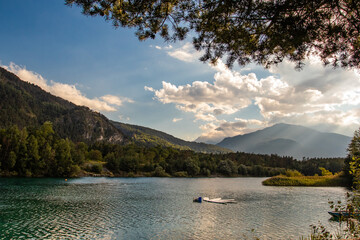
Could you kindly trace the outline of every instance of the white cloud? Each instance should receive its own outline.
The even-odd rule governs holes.
[[[170,45],[163,47],[156,45],[155,46],[151,45],[150,44],[150,48],[155,48],[159,50],[166,49],[164,50],[169,50],[173,48],[173,47],[174,46]]]
[[[147,91],[155,92],[155,90],[151,87],[146,86],[143,88]]]
[[[77,89],[75,85],[65,84],[57,82],[50,81],[50,83],[39,74],[28,70],[24,67],[19,66],[13,63],[10,63],[9,66],[1,66],[15,74],[21,79],[28,82],[38,86],[44,90],[54,95],[62,98],[81,106],[86,106],[94,110],[108,112],[118,111],[113,105],[120,106],[123,101],[132,102],[132,100],[126,98],[122,101],[119,97],[110,95],[106,95],[100,98],[94,98],[92,99],[88,98]]]
[[[360,117],[358,113],[360,108],[360,76],[358,72],[352,70],[334,69],[323,66],[320,60],[311,57],[302,71],[295,70],[293,64],[286,61],[270,69],[272,76],[260,79],[253,73],[245,75],[229,69],[220,60],[216,65],[211,67],[216,70],[213,81],[195,81],[190,84],[176,86],[168,82],[163,82],[161,89],[157,90],[147,87],[161,103],[174,103],[179,110],[193,113],[196,120],[201,120],[209,123],[201,128],[205,135],[221,136],[230,136],[247,130],[240,129],[241,121],[228,123],[219,120],[219,116],[230,115],[236,113],[243,109],[253,105],[257,106],[262,117],[262,122],[256,122],[257,127],[265,126],[269,123],[286,122],[310,126],[323,125],[333,126],[334,132],[347,127],[351,128],[360,123]]]
[[[198,112],[200,113],[196,113],[195,116],[196,120],[201,120],[209,122],[216,122],[217,120],[217,118],[212,114],[206,114],[202,112]]]
[[[180,118],[173,118],[172,121],[173,122],[175,123],[184,119]]]
[[[47,81],[48,80],[44,79],[40,74],[27,70],[24,66],[23,68],[11,62],[8,67],[3,65],[2,67],[12,72],[18,76],[21,79],[30,83],[37,85],[41,88],[46,91],[48,91],[50,90],[50,86],[48,86]]]
[[[134,103],[132,102],[134,101],[128,98],[123,97],[121,98],[117,96],[111,95],[104,95],[106,96],[102,96],[101,99],[108,103],[113,105],[122,106],[124,102]]]
[[[185,62],[192,62],[196,61],[200,58],[202,54],[194,49],[193,45],[189,42],[185,44],[180,48],[176,49],[172,51],[168,51],[168,54],[172,57]],[[169,49],[172,49],[172,47],[170,44],[171,48],[167,48]]]

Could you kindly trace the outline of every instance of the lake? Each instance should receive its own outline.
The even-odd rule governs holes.
[[[0,239],[251,239],[256,236],[265,239],[298,239],[302,236],[310,236],[310,224],[318,225],[319,221],[326,226],[338,225],[330,220],[328,200],[345,200],[346,189],[338,187],[270,187],[260,185],[264,178],[94,178],[58,179],[53,178],[33,179],[0,178]],[[192,199],[199,196],[234,198],[238,200],[236,204],[193,203]]]

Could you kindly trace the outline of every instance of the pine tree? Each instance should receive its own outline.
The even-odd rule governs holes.
[[[355,131],[354,135],[348,147],[347,152],[348,150],[348,155],[345,161],[345,172],[350,179],[351,179],[353,187],[357,189],[359,189],[360,185],[360,129],[356,131]]]
[[[360,1],[356,0],[241,0],[224,1],[204,0],[139,0],[135,1],[127,0],[65,0],[67,5],[79,5],[83,10],[84,14],[92,16],[99,15],[113,23],[115,27],[128,27],[137,29],[136,34],[139,40],[152,39],[159,35],[167,41],[184,40],[190,31],[195,49],[205,51],[200,60],[214,62],[227,56],[227,65],[231,66],[236,60],[240,65],[244,65],[252,61],[267,66],[281,62],[286,58],[296,63],[298,68],[302,67],[304,59],[311,54],[316,54],[328,65],[360,68],[360,29],[359,25],[360,13]]]

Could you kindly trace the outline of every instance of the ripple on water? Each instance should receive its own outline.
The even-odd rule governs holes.
[[[135,179],[109,178],[79,178],[65,182],[58,179],[30,179],[16,180],[0,179],[0,238],[27,239],[235,239],[256,236],[266,239],[279,239],[290,236],[297,240],[302,235],[307,235],[310,231],[309,225],[321,221],[327,223],[327,198],[343,199],[345,190],[341,188],[275,188],[261,186],[261,179],[249,178],[221,179],[177,179],[139,178]],[[205,203],[200,204],[192,202],[192,198],[198,196],[235,198],[239,203],[224,205]]]

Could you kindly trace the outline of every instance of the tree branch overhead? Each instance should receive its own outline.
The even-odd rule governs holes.
[[[228,0],[221,1],[202,0],[64,0],[68,6],[76,5],[81,7],[83,14],[91,16],[101,16],[117,27],[123,27],[136,28],[136,34],[139,40],[152,39],[159,35],[166,41],[180,41],[185,39],[189,32],[192,32],[194,48],[205,51],[200,60],[206,62],[215,62],[224,56],[227,60],[227,64],[230,68],[235,62],[243,66],[251,61],[268,67],[287,59],[296,63],[298,68],[302,67],[304,59],[312,54],[320,57],[326,66],[330,64],[335,67],[354,68],[360,68],[360,1],[354,0]]]

